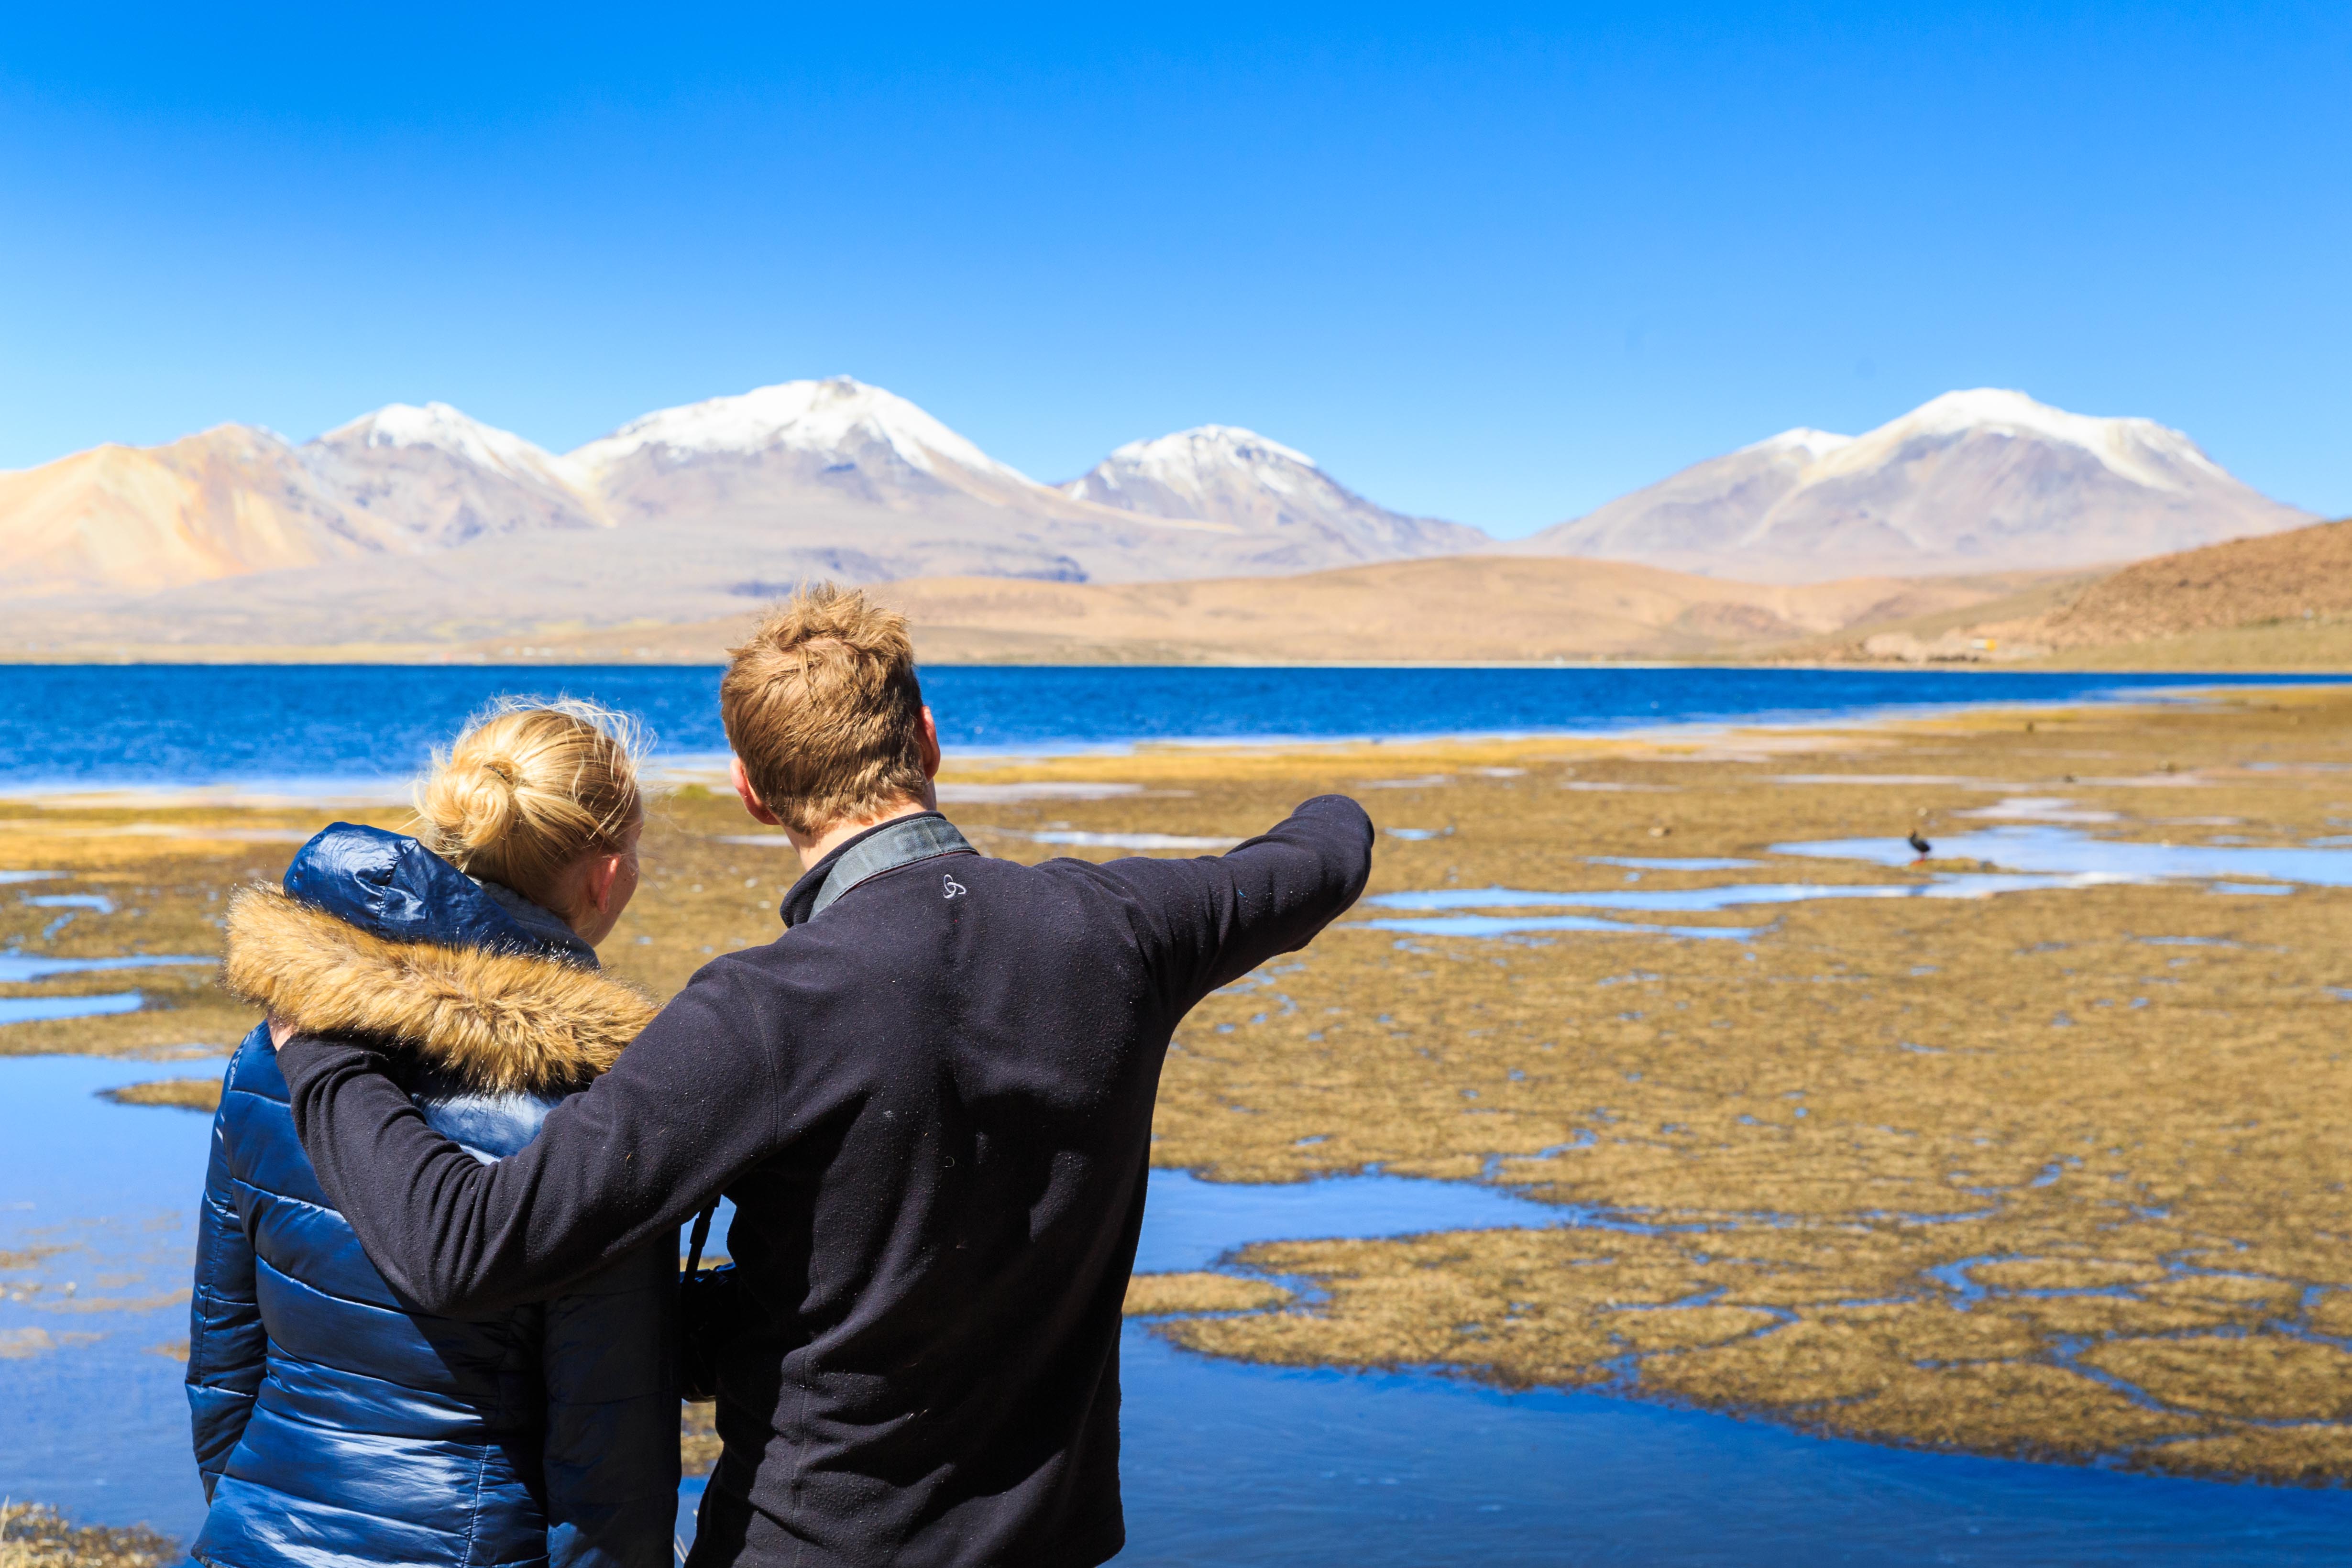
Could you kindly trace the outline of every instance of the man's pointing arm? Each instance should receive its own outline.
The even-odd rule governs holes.
[[[758,1010],[727,977],[725,960],[705,968],[589,1090],[557,1105],[530,1145],[512,1156],[487,1166],[431,1128],[370,1047],[331,1036],[294,1036],[278,1051],[298,1131],[327,1195],[354,1228],[369,1258],[402,1297],[431,1314],[477,1313],[543,1298],[693,1214],[774,1146],[782,1103]]]
[[[1276,955],[1301,948],[1359,898],[1370,873],[1373,826],[1359,803],[1339,795],[1309,799],[1281,823],[1222,856],[1179,860],[1119,860],[1102,868],[1136,890],[1150,927],[1159,933],[1171,1000],[1180,1016],[1214,988],[1228,984]]]

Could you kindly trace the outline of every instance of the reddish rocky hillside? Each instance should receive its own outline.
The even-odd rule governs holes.
[[[2352,518],[2163,556],[2133,565],[2091,585],[2043,623],[2047,641],[2061,647],[2131,643],[2270,622],[2333,619],[2352,614]]]

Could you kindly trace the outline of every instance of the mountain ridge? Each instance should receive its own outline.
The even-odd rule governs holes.
[[[151,592],[203,580],[307,568],[353,555],[398,549],[403,541],[370,516],[354,517],[320,482],[291,442],[261,427],[224,423],[152,448],[105,444],[35,468],[0,474],[0,581],[13,597],[48,597],[111,591]]]
[[[610,528],[613,521],[603,499],[572,459],[550,454],[520,435],[472,419],[445,402],[390,404],[328,431],[299,448],[320,479],[359,507],[409,535],[421,549],[452,549],[485,536],[535,530]]]
[[[1076,499],[1155,516],[1244,517],[1277,532],[1291,530],[1293,553],[1299,558],[1341,556],[1356,562],[1467,552],[1494,542],[1482,531],[1438,519],[1406,516],[1378,506],[1330,477],[1307,454],[1238,426],[1209,424],[1120,445],[1086,474],[1057,487]]]
[[[1465,555],[1339,568],[1286,578],[1247,577],[1094,583],[963,574],[874,584],[877,600],[908,615],[925,662],[1314,664],[1755,658],[1793,637],[1837,635],[1850,626],[1998,602],[2032,583],[2026,574],[1792,585],[1735,584],[1626,563]],[[557,614],[516,616],[494,591],[468,599],[454,576],[450,600],[424,607],[397,593],[366,605],[328,605],[275,588],[261,603],[220,590],[166,594],[127,639],[120,606],[47,606],[18,614],[0,658],[136,658],[173,662],[382,661],[719,662],[761,610],[749,596],[720,602],[714,615],[589,625]],[[464,555],[410,558],[444,570]]]
[[[2016,573],[1783,584],[1744,583],[1619,562],[1475,555],[1344,568],[1292,577],[1097,584],[971,576],[881,583],[877,596],[908,614],[926,663],[1294,664],[1660,659],[1740,663],[1996,664],[2024,667],[2352,670],[2352,520],[2234,541],[2145,561],[2113,573]],[[588,625],[563,616],[520,619],[493,595],[484,603],[331,605],[288,592],[261,602],[217,591],[208,601],[184,592],[90,607],[19,603],[0,653],[5,660],[624,662],[715,663],[759,612],[747,595],[710,618]]]
[[[1583,555],[1749,580],[1814,580],[1858,574],[2095,567],[2302,526],[2313,517],[2262,496],[2228,474],[2186,434],[2146,419],[2077,415],[2003,388],[1949,392],[1857,437],[1797,429],[1701,462],[1587,513],[1500,548],[1510,553]]]
[[[223,425],[159,448],[100,448],[0,476],[0,599],[205,591],[205,584],[270,577],[258,595],[442,591],[447,576],[425,559],[453,551],[467,556],[466,576],[510,583],[526,597],[555,586],[594,601],[640,591],[665,613],[713,614],[718,600],[814,574],[867,581],[959,572],[1072,580],[1138,580],[1300,570],[1458,549],[1486,541],[1476,530],[1384,512],[1312,469],[1318,505],[1294,517],[1250,489],[1279,476],[1244,469],[1192,507],[1112,505],[1035,480],[1002,463],[909,401],[847,377],[787,382],[651,413],[561,455],[442,402],[386,404],[298,445],[257,426]],[[99,483],[87,470],[136,469],[137,483]]]
[[[1998,388],[1948,392],[1856,437],[1798,426],[1706,461],[1524,540],[1496,541],[1470,527],[1387,510],[1339,482],[1304,452],[1237,425],[1207,424],[1121,445],[1077,478],[1048,486],[994,458],[912,402],[847,376],[783,382],[650,413],[562,455],[440,402],[387,404],[299,444],[256,425],[220,425],[156,448],[106,445],[0,477],[0,599],[129,602],[161,593],[192,615],[335,601],[372,616],[389,596],[421,595],[468,622],[516,619],[700,620],[813,575],[865,582],[963,575],[1102,583],[1286,574],[1455,554],[1578,555],[1749,581],[2085,569],[2309,522],[2233,479],[2186,435],[2149,421],[2078,415]]]

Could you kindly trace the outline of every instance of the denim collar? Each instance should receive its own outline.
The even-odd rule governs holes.
[[[937,811],[927,811],[886,821],[845,841],[794,883],[779,909],[787,928],[814,918],[860,883],[889,871],[940,855],[978,852],[947,820]]]

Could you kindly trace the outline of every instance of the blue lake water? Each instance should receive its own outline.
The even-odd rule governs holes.
[[[1561,1568],[1565,1563],[1807,1568],[1816,1564],[2221,1565],[2342,1563],[2352,1558],[2352,1495],[2161,1479],[2084,1469],[1899,1451],[1799,1435],[1755,1422],[1579,1393],[1539,1391],[1514,1396],[1434,1375],[1274,1369],[1203,1361],[1130,1328],[1123,1345],[1122,1473],[1130,1545],[1118,1562],[1143,1568]]]
[[[2086,1469],[1915,1453],[1798,1435],[1768,1425],[1580,1392],[1504,1393],[1440,1375],[1276,1369],[1218,1362],[1174,1350],[1139,1323],[1123,1336],[1122,1471],[1131,1545],[1118,1561],[1140,1568],[1401,1568],[1464,1562],[1489,1568],[1548,1568],[1563,1563],[1780,1565],[1909,1563],[1970,1564],[2283,1564],[2343,1562],[2352,1535],[2352,1494],[2154,1479]],[[0,1491],[53,1501],[99,1522],[149,1521],[185,1540],[202,1518],[177,1361],[162,1353],[185,1335],[184,1290],[209,1119],[185,1111],[112,1105],[96,1092],[159,1075],[218,1071],[218,1061],[153,1064],[72,1058],[0,1059],[0,1248],[63,1247],[0,1297]],[[1376,1176],[1276,1186],[1227,1186],[1156,1171],[1140,1250],[1144,1268],[1202,1268],[1248,1241],[1561,1221],[1559,1214],[1486,1186]]]
[[[1675,723],[1794,720],[1969,703],[2053,703],[2171,688],[2332,679],[2308,676],[1579,666],[1550,668],[1205,668],[930,666],[922,676],[949,747],[970,751],[1074,750],[1148,741],[1584,732]],[[0,788],[16,790],[116,784],[269,784],[309,790],[406,778],[480,706],[501,695],[562,693],[595,698],[641,716],[670,756],[721,752],[714,668],[625,666],[17,666],[0,676]]]

